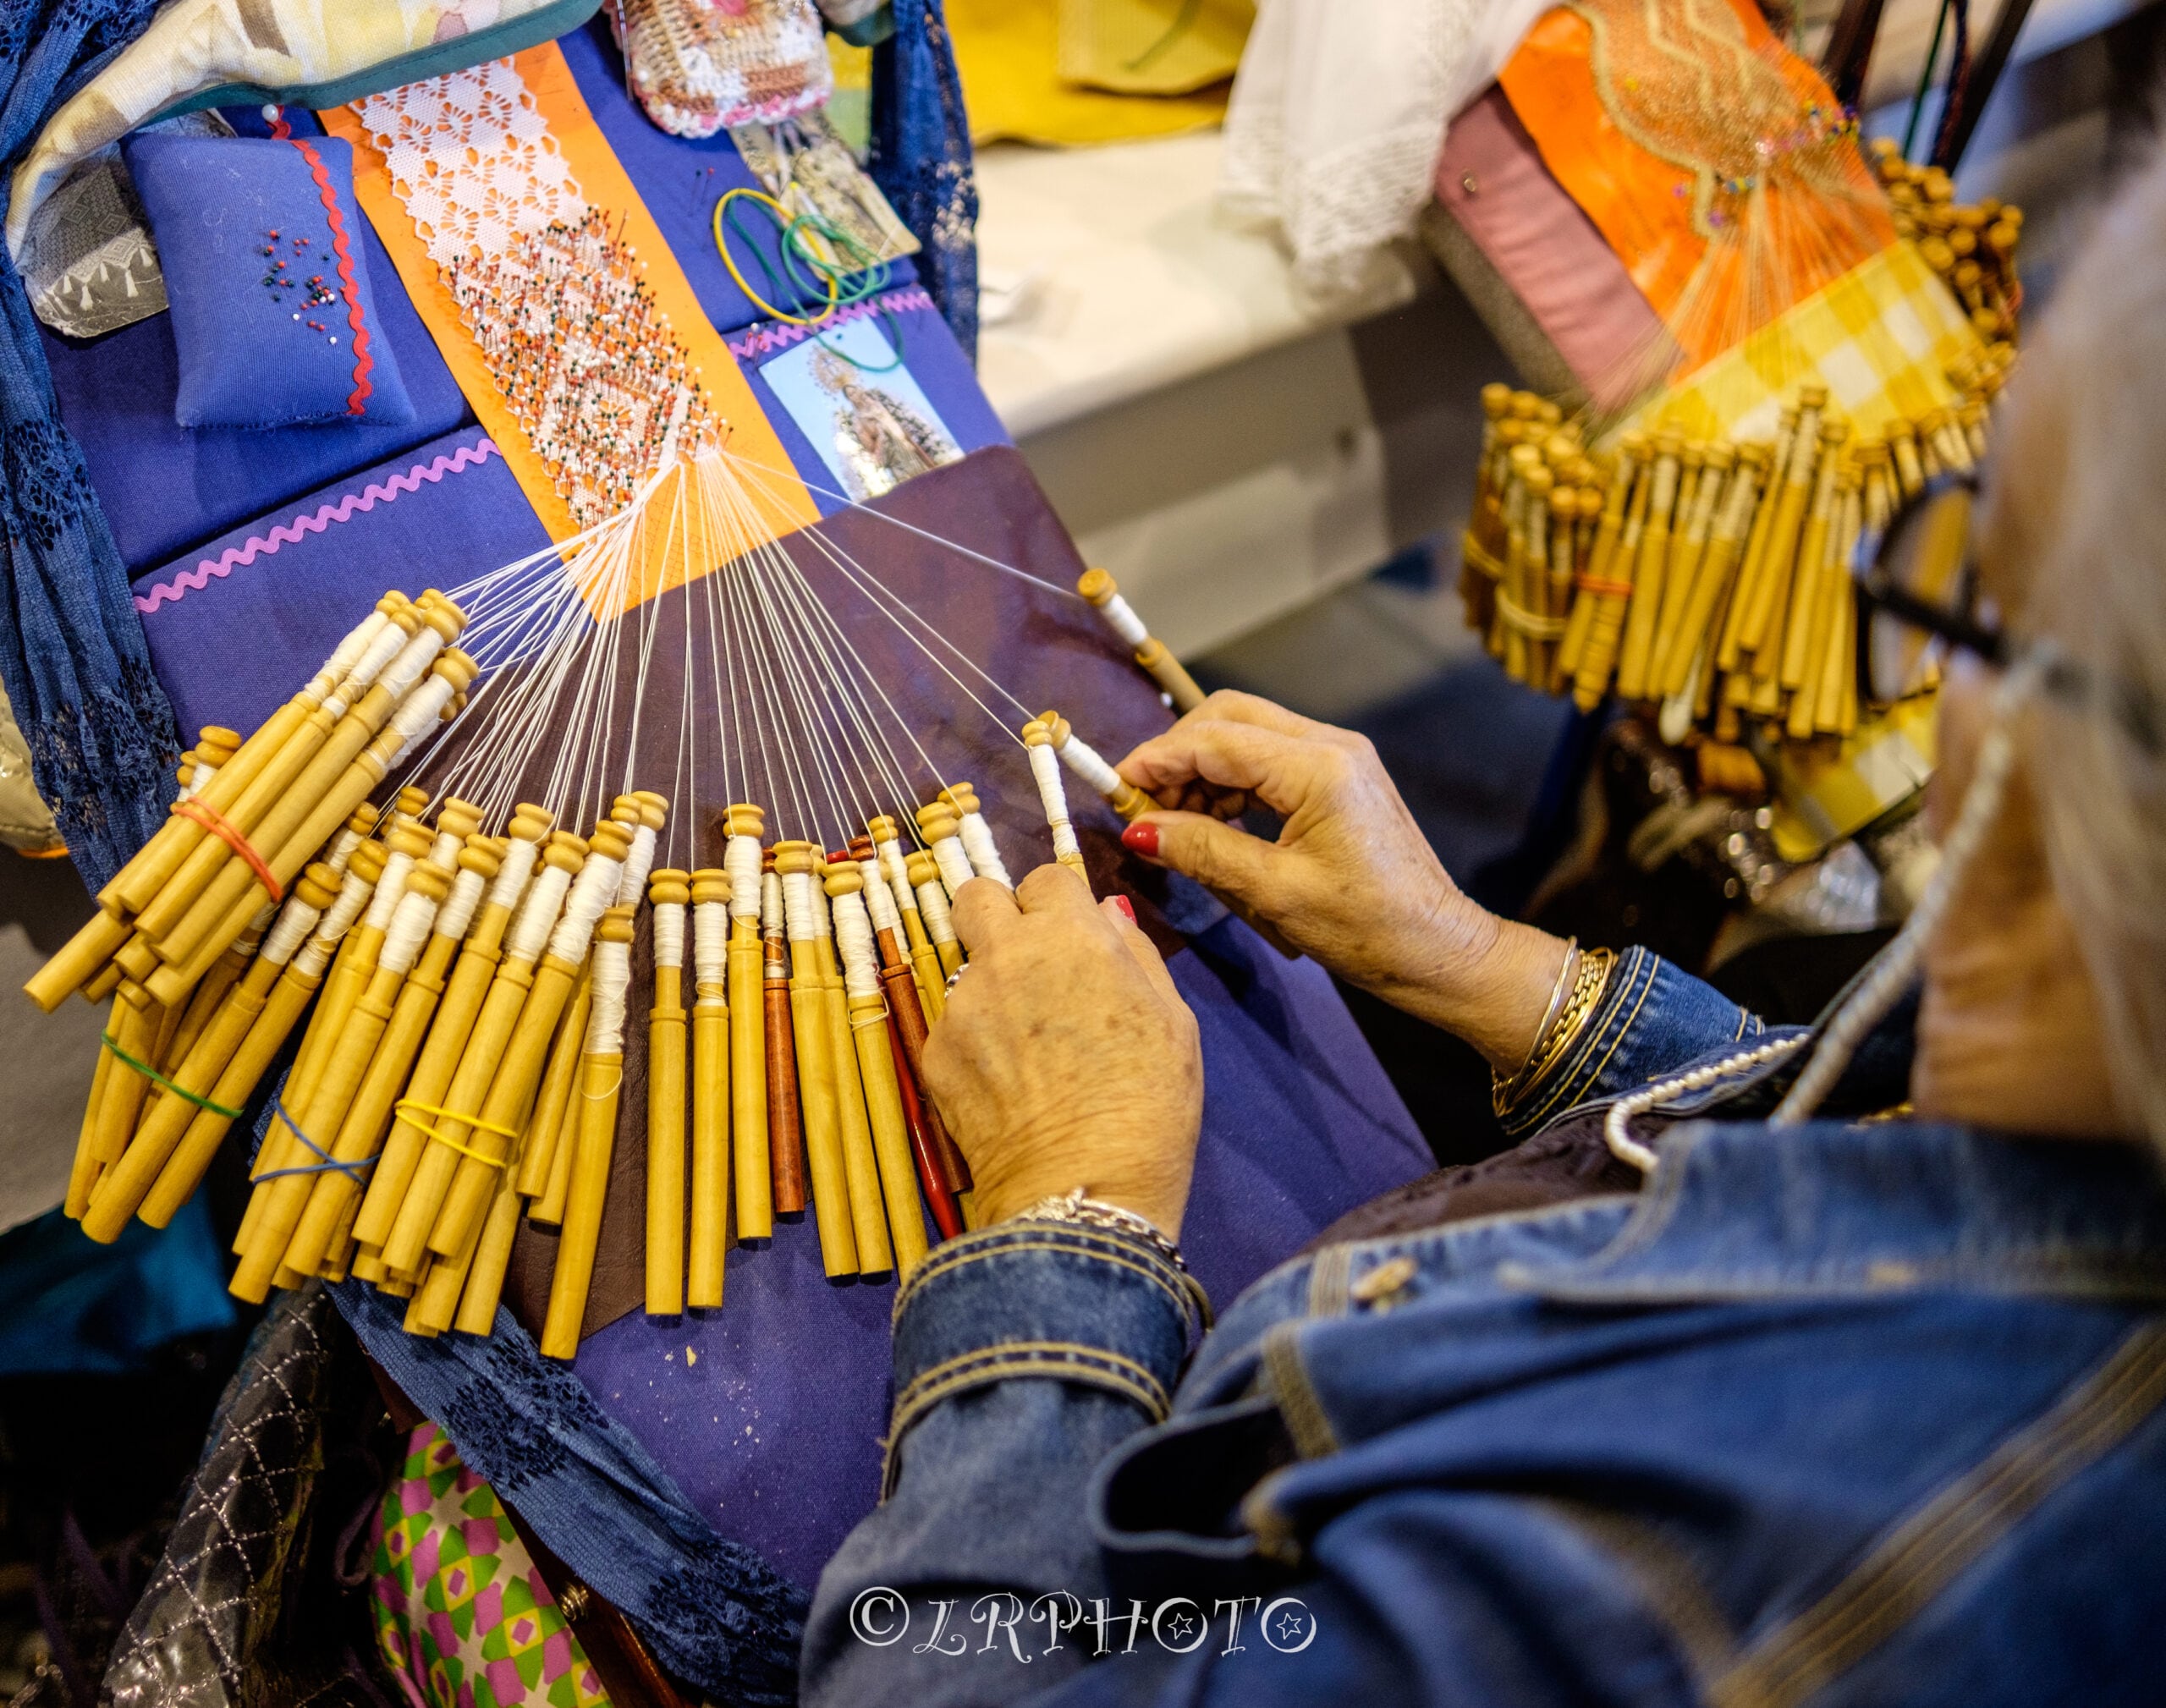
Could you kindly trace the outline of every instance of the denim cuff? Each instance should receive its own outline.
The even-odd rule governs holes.
[[[1764,1028],[1759,1018],[1642,947],[1622,953],[1598,1005],[1559,1068],[1501,1123],[1513,1137],[1533,1132],[1576,1106],[1623,1095],[1721,1047],[1757,1035]]]
[[[932,1253],[902,1288],[895,1308],[894,1363],[895,1398],[890,1426],[887,1481],[893,1484],[897,1449],[908,1431],[939,1403],[965,1392],[1015,1377],[1048,1378],[1106,1391],[1134,1403],[1152,1424],[1163,1420],[1191,1343],[1202,1326],[1194,1283],[1147,1242],[1109,1230],[1053,1222],[1010,1221],[947,1242]]]

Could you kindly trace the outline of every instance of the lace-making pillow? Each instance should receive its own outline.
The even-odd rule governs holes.
[[[267,427],[333,421],[411,422],[415,416],[388,344],[381,337],[364,249],[366,222],[353,196],[350,148],[331,137],[254,140],[136,135],[124,145],[128,165],[151,224],[166,283],[180,374],[175,416],[183,427]]]

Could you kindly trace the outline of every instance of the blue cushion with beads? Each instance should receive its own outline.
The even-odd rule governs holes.
[[[175,415],[183,427],[275,427],[315,422],[410,422],[415,415],[388,342],[382,338],[368,273],[366,223],[353,195],[350,148],[329,137],[250,140],[141,134],[125,142],[126,162],[147,215],[165,280],[180,372]]]

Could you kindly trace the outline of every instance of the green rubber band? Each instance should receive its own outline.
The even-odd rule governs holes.
[[[101,1035],[102,1044],[124,1065],[151,1080],[157,1086],[201,1109],[229,1121],[239,1119],[244,1111],[219,1105],[207,1097],[188,1090],[158,1073],[155,1068],[124,1051],[108,1031]]]

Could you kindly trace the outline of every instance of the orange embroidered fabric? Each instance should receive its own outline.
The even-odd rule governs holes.
[[[614,513],[658,470],[717,442],[765,470],[724,527],[650,530],[649,563],[625,578],[624,609],[817,519],[817,513],[738,366],[591,116],[558,47],[548,43],[492,64],[419,83],[321,116],[354,149],[355,192],[458,382],[552,537],[567,541]]]
[[[1684,372],[1712,359],[1885,248],[1895,236],[1883,200],[1828,88],[1811,67],[1772,36],[1752,0],[1576,0],[1543,15],[1500,74],[1499,82],[1550,170],[1597,228],[1685,352]]]

